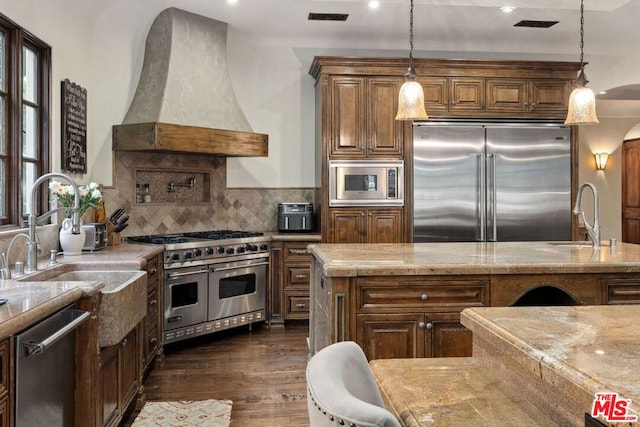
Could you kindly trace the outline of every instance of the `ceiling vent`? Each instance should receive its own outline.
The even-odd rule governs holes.
[[[517,27],[540,28],[549,28],[558,23],[560,21],[549,21],[527,20],[522,20],[517,23],[513,26]]]
[[[327,21],[346,21],[348,17],[348,14],[332,13],[309,13],[308,20]]]

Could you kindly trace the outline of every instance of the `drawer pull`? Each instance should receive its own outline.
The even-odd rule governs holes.
[[[152,337],[150,340],[151,345],[152,344],[156,344],[158,340],[156,337]]]
[[[299,274],[294,277],[297,279],[305,279],[308,277],[304,274]]]
[[[154,265],[149,271],[149,275],[153,275],[157,273],[157,266]]]
[[[294,305],[298,308],[305,308],[306,306],[306,304],[302,303],[297,303]]]
[[[293,249],[290,251],[294,254],[299,255],[305,255],[309,252],[305,249]]]
[[[428,299],[428,295],[426,294],[422,294],[421,296],[421,300],[424,301],[426,301]]]
[[[149,301],[149,304],[152,306],[157,305],[157,300],[155,299],[153,299]]]

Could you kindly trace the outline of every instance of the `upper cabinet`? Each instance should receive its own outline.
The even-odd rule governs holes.
[[[363,77],[338,75],[328,77],[329,93],[329,113],[331,126],[328,130],[329,140],[329,157],[333,159],[345,158],[350,159],[360,159],[370,157],[392,157],[401,158],[403,151],[403,122],[395,120],[399,89],[403,82],[402,77]]]
[[[535,114],[539,113],[562,117],[567,114],[568,100],[571,89],[571,81],[557,81],[549,79],[533,79],[494,78],[486,80],[486,112],[526,114],[531,113]]]

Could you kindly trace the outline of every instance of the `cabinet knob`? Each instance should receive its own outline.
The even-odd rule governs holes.
[[[149,301],[149,304],[152,306],[157,305],[157,300],[155,299],[153,299]]]
[[[122,340],[122,344],[123,348],[125,346],[127,346],[128,342],[128,341],[126,338]]]
[[[426,329],[430,330],[433,329],[433,323],[430,322],[426,324]]]
[[[418,328],[425,329],[426,327],[426,326],[425,322],[419,322],[418,326],[420,327]]]
[[[428,295],[426,294],[422,294],[421,296],[421,300],[424,301],[426,301],[428,299]]]
[[[149,274],[151,274],[152,275],[157,273],[157,267],[155,266],[153,267],[149,270]]]
[[[152,337],[150,340],[150,343],[153,344],[157,343],[158,339],[156,337]]]

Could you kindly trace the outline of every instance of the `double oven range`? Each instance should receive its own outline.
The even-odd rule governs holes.
[[[269,238],[260,233],[226,230],[209,231],[162,235],[135,236],[126,238],[131,242],[164,244],[163,309],[163,333],[164,343],[170,343],[205,334],[265,320],[267,275],[269,258]]]

